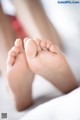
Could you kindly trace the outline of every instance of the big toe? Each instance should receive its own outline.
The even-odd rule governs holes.
[[[32,58],[36,57],[37,53],[37,46],[34,41],[30,38],[28,39],[24,39],[24,46],[27,59],[28,58]]]
[[[19,38],[17,39],[16,39],[15,43],[14,43],[16,47],[20,48],[22,51],[23,47],[23,44],[21,39]]]

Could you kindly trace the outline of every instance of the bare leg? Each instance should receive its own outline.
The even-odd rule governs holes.
[[[16,8],[17,12],[17,16],[19,20],[23,26],[24,29],[27,34],[28,32],[28,35],[32,38],[38,37],[39,38],[49,39],[51,41],[55,44],[56,44],[61,47],[62,46],[60,42],[60,39],[57,32],[56,31],[54,27],[51,23],[46,14],[45,13],[45,12],[40,2],[40,0],[20,0],[22,1],[18,0],[14,0],[14,4]]]
[[[0,55],[0,66],[1,72],[5,79],[6,73],[6,63],[7,55],[8,51],[12,46],[16,37],[16,35],[15,35],[13,30],[12,29],[9,21],[6,15],[5,16],[2,10],[0,5],[0,52],[1,50]]]
[[[34,40],[30,39],[25,39],[25,49],[26,55],[28,62],[28,63],[30,67],[33,72],[38,74],[42,76],[48,80],[63,92],[65,93],[69,92],[74,89],[78,87],[78,84],[68,64],[64,56],[57,46],[52,44],[50,41],[45,41],[37,39]]]
[[[22,42],[21,39],[17,39],[15,42],[15,46],[13,47],[12,48],[9,52],[8,54],[7,65],[7,78],[9,86],[13,94],[16,107],[18,111],[19,111],[23,110],[32,105],[32,88],[33,74],[31,70],[29,69],[28,64],[26,60],[26,56],[24,50],[22,46]]]

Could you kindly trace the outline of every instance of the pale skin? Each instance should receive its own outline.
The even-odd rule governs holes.
[[[78,83],[77,83],[75,78],[65,58],[63,54],[58,47],[58,46],[52,44],[52,42],[45,40],[33,39],[35,40],[30,39],[26,40],[25,38],[25,51],[27,58],[28,63],[31,70],[36,74],[36,73],[42,76],[48,80],[64,93],[68,93],[69,92],[75,88],[78,87]]]
[[[73,74],[64,56],[57,46],[52,44],[52,42],[45,40],[33,39],[35,40],[28,38],[24,39],[24,44],[25,52],[23,48],[21,39],[17,39],[13,48],[9,51],[8,55],[7,64],[7,79],[12,92],[14,96],[16,107],[18,111],[23,110],[32,105],[32,90],[33,72],[34,74],[38,74],[40,75],[48,80],[64,93],[67,93],[74,89],[78,87],[78,83],[77,83]]]
[[[13,0],[12,4],[13,3],[14,3],[16,10],[16,16],[19,20],[22,26],[25,31],[26,34],[33,38],[34,37],[38,37],[48,39],[52,41],[52,42],[57,44],[58,46],[62,48],[62,45],[60,41],[60,38],[56,30],[55,29],[55,28],[50,21],[47,16],[41,3],[40,4],[40,0]],[[14,31],[10,22],[8,16],[5,15],[2,9],[1,4],[0,5],[0,51],[3,51],[1,52],[0,53],[0,66],[1,74],[4,78],[5,80],[6,74],[6,64],[7,54],[9,50],[13,46],[14,40],[18,37],[16,32]]]
[[[14,48],[13,46],[12,49],[8,52],[7,67],[7,75],[8,83],[10,87],[13,94],[16,107],[18,111],[24,110],[25,109],[30,106],[31,106],[32,102],[32,98],[31,94],[32,90],[32,86],[33,76],[34,76],[30,69],[29,70],[28,64],[26,60],[26,56],[24,51],[23,48],[21,39],[17,39],[15,42]]]

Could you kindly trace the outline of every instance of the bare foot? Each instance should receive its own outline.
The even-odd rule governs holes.
[[[21,39],[17,39],[15,42],[15,46],[10,50],[8,54],[7,65],[7,78],[9,86],[12,92],[14,97],[17,110],[23,110],[28,107],[32,104],[32,96],[31,94],[32,90],[32,86],[33,74],[30,70],[26,61],[26,58],[25,53],[22,46],[22,42]]]
[[[78,88],[78,83],[77,83],[73,74],[64,56],[56,45],[54,45],[49,41],[42,40],[36,39],[35,40],[29,39],[28,38],[27,42],[25,38],[25,49],[26,55],[28,62],[28,63],[30,67],[33,72],[38,74],[42,76],[51,82],[58,88],[65,93],[66,93],[76,88],[77,86]]]

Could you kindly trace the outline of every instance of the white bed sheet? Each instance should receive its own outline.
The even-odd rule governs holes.
[[[61,97],[57,98],[54,99],[44,104],[39,106],[33,110],[32,110],[21,119],[19,120],[80,120],[80,88],[77,88],[77,89],[70,93]]]

